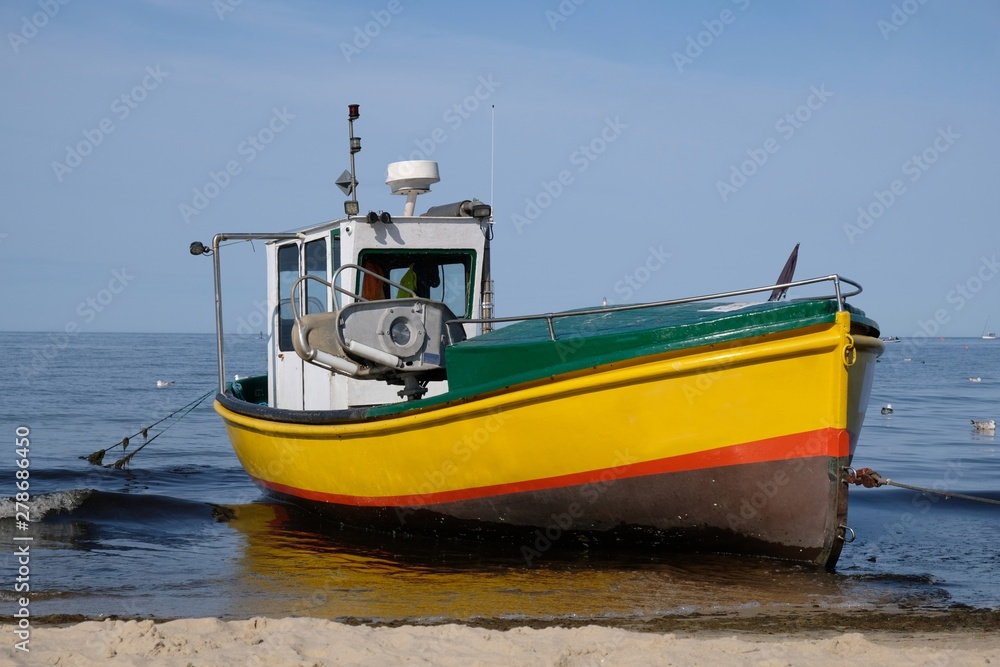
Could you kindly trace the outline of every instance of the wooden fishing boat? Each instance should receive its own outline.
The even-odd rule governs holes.
[[[833,567],[852,532],[847,526],[847,475],[867,406],[876,359],[884,351],[877,324],[845,300],[861,292],[857,283],[835,275],[710,295],[514,318],[491,318],[490,208],[480,202],[461,202],[414,215],[415,199],[437,181],[437,165],[425,162],[390,164],[388,183],[394,192],[408,196],[405,215],[359,214],[353,198],[344,218],[288,234],[217,234],[211,248],[215,260],[220,389],[214,406],[224,420],[236,454],[250,477],[269,494],[322,511],[348,525],[386,531],[483,540],[518,548],[530,564],[555,545],[611,542],[645,548],[757,554]],[[219,249],[224,240],[267,239],[269,375],[227,384],[223,347]],[[757,296],[788,290],[833,292],[788,300],[754,301]],[[193,243],[195,254],[209,249]]]

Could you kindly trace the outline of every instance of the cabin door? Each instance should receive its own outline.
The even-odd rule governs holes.
[[[294,242],[279,246],[276,253],[277,275],[275,301],[278,305],[276,309],[276,326],[278,333],[273,361],[275,406],[288,409],[331,409],[331,384],[329,371],[303,361],[294,350],[291,337],[294,317],[291,301],[292,286],[301,275],[309,275],[329,282],[332,268],[329,258],[329,235],[307,240],[303,243]],[[308,280],[301,284],[297,292],[299,313],[312,313],[329,311],[331,295],[329,288],[317,281]]]
[[[331,406],[331,375],[330,370],[302,361],[303,408],[307,410],[329,410]],[[329,258],[329,234],[322,237],[306,241],[303,246],[302,261],[301,267],[305,275],[313,276],[326,282],[330,282],[331,270]],[[300,297],[304,303],[300,306],[300,312],[311,313],[326,312],[330,310],[330,289],[316,280],[306,280],[300,288]]]
[[[276,294],[276,325],[277,335],[273,339],[277,348],[272,356],[274,379],[274,406],[279,408],[299,410],[303,408],[303,362],[294,351],[291,336],[294,317],[290,297],[292,286],[300,275],[300,244],[293,242],[278,247],[276,254],[277,269]]]

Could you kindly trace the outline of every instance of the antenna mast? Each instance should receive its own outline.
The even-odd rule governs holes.
[[[495,105],[491,105],[491,165],[490,188],[490,218],[483,223],[485,226],[483,230],[485,237],[481,291],[481,317],[485,319],[494,317],[494,286],[491,273],[490,246],[494,230],[493,226],[494,218],[493,214],[494,196],[495,135]],[[493,330],[492,322],[484,322],[481,326],[482,333],[488,333]]]
[[[495,204],[494,193],[494,182],[495,160],[495,104],[491,106],[491,166],[490,189],[490,204],[492,208]],[[492,214],[491,216],[491,223],[492,221]]]
[[[357,184],[355,166],[355,154],[361,150],[361,141],[360,137],[355,137],[353,130],[353,123],[359,116],[359,104],[349,104],[349,123],[350,159],[350,188],[351,200],[345,202],[344,206],[346,215],[358,215],[359,211],[359,205],[357,201]]]

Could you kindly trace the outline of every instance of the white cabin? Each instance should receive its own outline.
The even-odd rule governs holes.
[[[267,285],[269,358],[268,365],[268,404],[273,407],[297,410],[332,410],[404,401],[398,393],[401,387],[376,380],[350,377],[304,360],[295,350],[292,339],[294,319],[291,299],[292,285],[302,276],[313,276],[329,283],[340,267],[355,264],[376,273],[393,282],[412,286],[417,296],[445,303],[457,318],[483,318],[483,282],[484,262],[488,263],[489,208],[476,201],[478,218],[472,216],[472,201],[433,208],[428,214],[394,217],[386,224],[378,216],[350,216],[300,231],[295,239],[272,241],[267,244]],[[339,273],[336,287],[351,293],[346,294],[309,279],[297,289],[298,314],[332,312],[335,298],[338,310],[356,301],[400,297],[396,289],[357,270],[348,267]],[[433,396],[448,390],[446,380],[428,382],[426,395]],[[461,325],[469,337],[477,334],[479,326],[473,322]],[[413,211],[409,201],[407,211]]]

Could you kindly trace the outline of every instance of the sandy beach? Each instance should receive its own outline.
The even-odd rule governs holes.
[[[31,629],[30,654],[13,648],[14,627],[6,623],[1,631],[8,640],[0,653],[0,664],[80,666],[99,665],[267,665],[271,667],[310,665],[457,665],[720,665],[766,665],[837,664],[860,660],[868,664],[988,665],[1000,662],[1000,635],[995,630],[995,613],[987,621],[962,624],[967,629],[940,631],[932,628],[949,626],[932,619],[902,621],[899,631],[862,632],[809,629],[791,632],[786,624],[783,632],[709,629],[692,632],[639,631],[599,626],[494,629],[461,625],[377,627],[352,625],[311,618],[255,618],[247,620],[183,619],[159,623],[149,620],[86,621],[67,626],[40,625]]]

